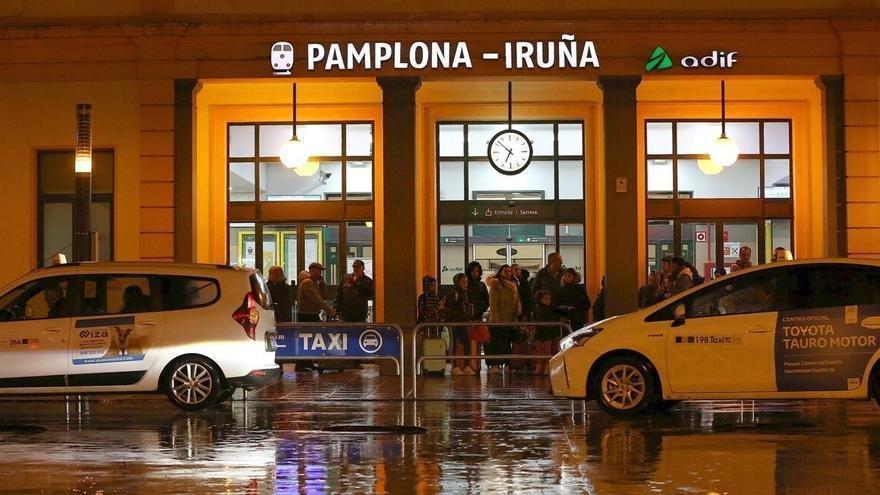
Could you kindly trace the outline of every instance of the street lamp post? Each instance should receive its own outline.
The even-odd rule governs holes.
[[[91,104],[76,104],[76,144],[74,170],[75,174],[73,255],[73,261],[90,261],[93,257],[92,252],[91,227],[90,223],[91,211],[92,144],[91,113]]]

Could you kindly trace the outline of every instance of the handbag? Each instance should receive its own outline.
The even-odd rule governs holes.
[[[488,326],[484,325],[478,325],[470,327],[469,332],[469,339],[482,344],[489,342],[490,338],[490,334]]]

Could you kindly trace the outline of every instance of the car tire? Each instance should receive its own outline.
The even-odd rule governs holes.
[[[656,402],[656,389],[653,376],[646,365],[641,359],[626,356],[612,358],[603,364],[596,377],[595,394],[600,407],[607,413],[614,416],[632,416],[643,412]]]
[[[191,411],[200,411],[216,403],[225,390],[221,374],[214,364],[201,356],[185,356],[173,362],[165,376],[163,388],[171,403],[182,410]]]

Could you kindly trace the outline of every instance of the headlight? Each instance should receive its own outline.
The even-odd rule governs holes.
[[[588,341],[602,331],[604,329],[597,327],[588,327],[573,333],[561,340],[560,345],[560,350],[563,352],[570,348],[583,346]]]

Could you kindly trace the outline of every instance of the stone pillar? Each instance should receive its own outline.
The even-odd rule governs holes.
[[[416,298],[419,292],[416,281],[416,207],[415,203],[416,185],[416,138],[415,95],[420,83],[419,77],[379,77],[377,81],[383,92],[383,162],[384,206],[383,225],[384,231],[382,256],[385,269],[383,282],[384,322],[397,324],[403,327],[411,327],[415,324],[416,312]]]
[[[175,196],[174,223],[175,243],[174,248],[175,262],[194,262],[194,222],[195,214],[193,206],[195,193],[194,188],[193,131],[193,91],[197,83],[197,79],[177,79],[174,85],[174,182]]]
[[[419,77],[378,77],[377,81],[383,91],[383,199],[384,211],[382,216],[384,229],[382,258],[384,265],[383,296],[384,322],[399,325],[405,332],[404,344],[407,362],[401,364],[406,377],[412,365],[411,347],[416,316],[416,300],[419,290],[416,273],[416,120],[415,96],[420,84]],[[380,370],[383,375],[395,374],[392,362],[382,360]]]
[[[604,94],[603,106],[605,169],[605,194],[606,316],[623,314],[637,309],[638,273],[638,250],[642,248],[638,243],[638,224],[637,202],[640,191],[637,184],[637,170],[641,162],[638,156],[637,135],[637,112],[636,89],[641,80],[640,76],[604,76],[598,78],[598,83]]]
[[[844,93],[844,75],[821,75],[816,82],[822,91],[823,101],[823,115],[825,132],[826,190],[826,237],[827,241],[826,252],[829,257],[847,256],[847,238],[846,171]]]

